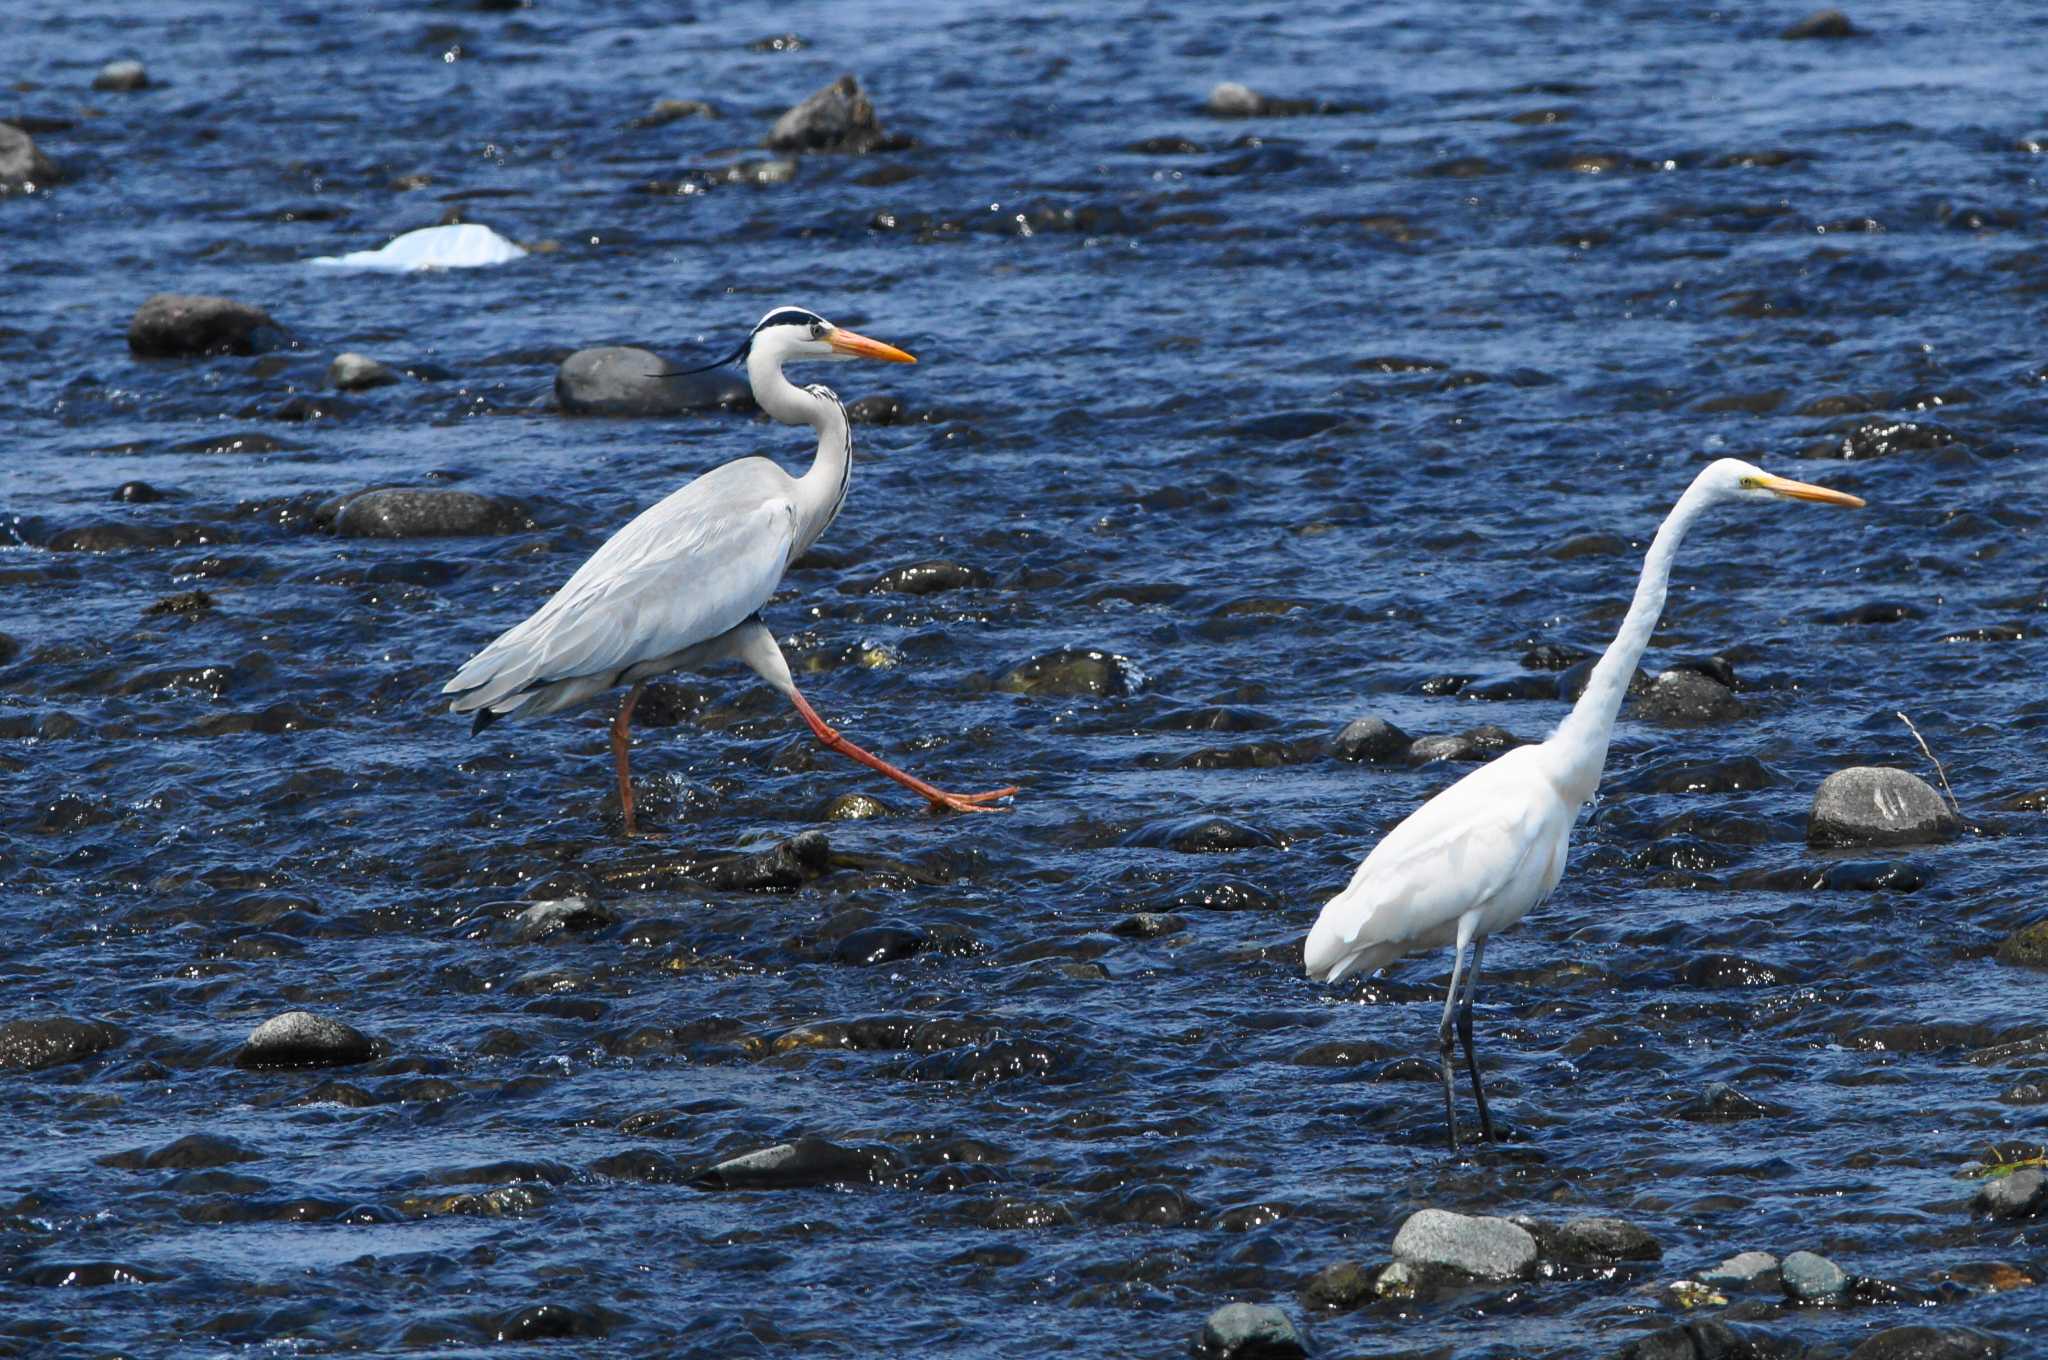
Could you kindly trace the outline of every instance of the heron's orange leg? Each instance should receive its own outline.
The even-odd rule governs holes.
[[[640,835],[636,827],[634,801],[629,770],[630,734],[629,724],[632,711],[645,686],[645,681],[631,686],[611,726],[611,744],[614,757],[625,834],[629,839]]]
[[[936,806],[960,812],[992,812],[1006,810],[981,805],[1015,795],[1020,790],[1014,786],[973,794],[953,794],[930,785],[853,744],[824,722],[793,686],[789,692],[793,704],[819,742],[828,748],[879,772],[911,789]]]

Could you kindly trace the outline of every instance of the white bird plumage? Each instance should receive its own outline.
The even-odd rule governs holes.
[[[1662,523],[1648,551],[1630,610],[1570,714],[1544,742],[1511,750],[1443,790],[1390,831],[1359,866],[1346,888],[1326,903],[1307,936],[1303,959],[1308,976],[1326,982],[1379,968],[1410,952],[1452,945],[1456,949],[1440,1032],[1441,1067],[1450,1147],[1458,1147],[1452,1099],[1453,1021],[1463,1046],[1485,1137],[1493,1132],[1472,1048],[1471,1007],[1487,938],[1517,922],[1552,894],[1564,872],[1572,827],[1597,789],[1614,725],[1626,690],[1662,611],[1675,550],[1699,515],[1717,504],[1785,498],[1851,506],[1864,503],[1851,495],[1774,476],[1738,459],[1722,459],[1702,470]],[[1467,945],[1472,949],[1469,973],[1463,967]]]
[[[951,795],[856,747],[820,719],[797,689],[774,637],[758,617],[790,567],[822,534],[844,504],[851,472],[851,430],[844,408],[830,388],[794,386],[782,373],[785,361],[861,358],[916,362],[899,349],[835,326],[805,308],[779,307],[768,312],[729,359],[744,358],[755,400],[766,413],[783,423],[811,425],[820,436],[813,466],[796,478],[767,458],[746,458],[714,468],[637,516],[602,545],[539,610],[485,647],[445,684],[453,712],[474,712],[478,732],[500,717],[546,715],[578,704],[620,684],[631,686],[612,727],[612,743],[625,831],[637,835],[629,769],[630,715],[645,682],[653,676],[727,660],[742,661],[791,701],[821,743],[908,786],[937,806],[975,812],[1016,789]]]

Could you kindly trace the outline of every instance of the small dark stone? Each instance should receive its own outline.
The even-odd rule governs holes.
[[[1406,759],[1411,764],[1428,764],[1440,761],[1463,762],[1482,762],[1491,760],[1507,750],[1525,743],[1504,729],[1493,725],[1483,725],[1460,734],[1421,738],[1411,744]]]
[[[546,901],[538,901],[522,910],[514,919],[513,938],[517,943],[529,943],[562,933],[590,933],[616,923],[619,918],[608,909],[581,896],[570,896]]]
[[[1590,658],[1567,667],[1557,675],[1556,698],[1574,704],[1582,695],[1600,658]],[[1639,667],[1632,674],[1625,693],[1627,697],[1640,697],[1648,692],[1653,682],[1646,672]]]
[[[124,1039],[123,1031],[110,1024],[59,1016],[39,1019],[21,1019],[0,1024],[0,1071],[33,1071],[76,1062],[113,1047]]]
[[[570,1338],[600,1338],[609,1334],[609,1322],[605,1316],[596,1312],[588,1312],[557,1303],[545,1303],[524,1308],[508,1315],[490,1328],[492,1340],[501,1343]]]
[[[1788,27],[1779,35],[1786,40],[1821,40],[1844,39],[1862,36],[1862,31],[1856,28],[1848,16],[1840,9],[1826,9],[1814,13]]]
[[[145,609],[144,616],[163,616],[170,615],[199,616],[211,611],[217,603],[210,594],[201,588],[160,598]]]
[[[1643,1229],[1625,1220],[1611,1217],[1585,1217],[1568,1221],[1552,1236],[1548,1245],[1552,1254],[1563,1260],[1582,1263],[1599,1263],[1611,1261],[1648,1261],[1661,1259],[1662,1247]]]
[[[995,681],[996,690],[1029,695],[1120,697],[1133,693],[1143,684],[1143,676],[1128,658],[1098,649],[1064,649],[1039,656],[1013,668]]]
[[[129,481],[117,488],[112,497],[115,501],[135,504],[156,503],[165,499],[165,493],[149,484],[141,481]]]
[[[1187,928],[1187,918],[1172,913],[1137,912],[1120,920],[1108,928],[1111,934],[1126,938],[1141,939],[1153,939],[1180,932]]]
[[[1849,1353],[1847,1360],[1995,1360],[2007,1354],[2007,1344],[1998,1338],[1969,1330],[1914,1324],[1891,1328],[1867,1337]]]
[[[214,354],[248,355],[271,343],[279,333],[269,314],[260,308],[224,297],[157,293],[146,300],[133,316],[128,331],[129,348],[138,357],[181,357]]]
[[[1148,825],[1127,839],[1126,844],[1158,847],[1189,854],[1230,852],[1248,849],[1279,848],[1281,840],[1271,832],[1220,816],[1207,816]]]
[[[821,151],[859,153],[898,149],[908,145],[908,139],[887,134],[879,126],[872,104],[854,76],[849,74],[821,89],[779,117],[765,142],[771,149],[794,152]]]
[[[802,1188],[829,1185],[878,1183],[891,1177],[900,1165],[894,1154],[883,1148],[841,1146],[811,1135],[721,1160],[694,1174],[692,1183],[708,1189],[741,1190]]]
[[[790,891],[823,875],[830,867],[831,848],[824,834],[809,830],[766,851],[744,855],[722,857],[689,867],[688,876],[715,888],[732,891]]]
[[[186,1170],[211,1168],[259,1160],[261,1154],[233,1140],[208,1133],[196,1133],[177,1140],[143,1156],[139,1163],[140,1168]]]
[[[384,1046],[344,1023],[305,1011],[292,1011],[277,1015],[257,1026],[237,1056],[236,1065],[246,1069],[313,1067],[351,1065],[371,1060],[381,1054]]]
[[[1680,979],[1685,985],[1713,989],[1760,987],[1785,985],[1799,981],[1796,975],[1780,967],[1730,954],[1715,953],[1698,956],[1687,961],[1680,970]]]
[[[1775,786],[1779,779],[1756,757],[1739,756],[1705,761],[1679,759],[1661,762],[1631,772],[1625,786],[1632,791],[1680,794],[1720,794],[1758,790]]]
[[[2048,1174],[2041,1167],[2022,1167],[2010,1174],[1985,1180],[1972,1199],[1971,1207],[1974,1212],[1998,1219],[2032,1218],[2040,1214],[2044,1207],[2048,1207]]]
[[[1584,661],[1598,659],[1582,649],[1561,644],[1545,642],[1534,646],[1521,655],[1520,664],[1526,669],[1555,672],[1565,670]]]
[[[1880,418],[1863,421],[1851,427],[1838,439],[1825,440],[1809,446],[1805,451],[1810,456],[1860,460],[1883,457],[1904,453],[1926,452],[1948,447],[1961,442],[1953,431],[1932,422],[1916,422]]]
[[[976,568],[952,562],[931,560],[894,568],[877,577],[869,588],[873,593],[897,593],[921,596],[965,588],[982,588],[991,584],[988,574]]]
[[[58,167],[38,149],[29,134],[11,123],[0,122],[0,198],[16,191],[31,192],[46,188],[59,177]]]
[[[1376,1298],[1373,1277],[1355,1260],[1345,1260],[1325,1268],[1309,1279],[1300,1289],[1300,1297],[1304,1307],[1337,1311],[1354,1309]]]
[[[885,921],[855,930],[840,939],[833,947],[832,956],[836,962],[860,965],[870,965],[891,962],[912,957],[929,946],[931,938],[927,932],[906,923]]]
[[[751,391],[744,380],[723,368],[687,374],[674,372],[675,365],[646,349],[623,345],[580,349],[561,361],[555,379],[556,400],[564,413],[591,416],[670,416],[721,408],[744,410],[753,408]]]
[[[1338,733],[1332,744],[1331,754],[1341,760],[1384,764],[1405,762],[1415,739],[1389,721],[1375,715],[1352,720]]]
[[[1947,840],[1955,834],[1961,824],[1931,785],[1906,771],[1883,767],[1852,767],[1830,774],[1816,792],[1808,820],[1807,840],[1815,846],[1920,844]]]
[[[92,89],[107,92],[131,92],[149,88],[150,81],[143,62],[131,59],[119,59],[107,63],[96,73],[92,83]]]
[[[855,423],[882,426],[894,425],[902,422],[905,417],[905,407],[900,398],[886,394],[875,394],[859,399],[847,405],[846,410],[849,420]]]
[[[357,352],[344,352],[336,357],[330,364],[326,374],[328,384],[340,391],[359,391],[399,383],[402,379],[398,372],[378,361]]]
[[[461,490],[437,488],[379,488],[358,493],[343,500],[333,518],[333,531],[344,537],[399,538],[496,535],[520,532],[537,527],[524,507],[512,501]]]
[[[1197,1222],[1201,1217],[1200,1208],[1176,1187],[1162,1184],[1143,1184],[1105,1196],[1090,1206],[1093,1216],[1104,1222],[1114,1224],[1140,1224],[1158,1227],[1178,1227]]]
[[[1192,1343],[1192,1352],[1203,1360],[1286,1360],[1307,1355],[1306,1345],[1292,1321],[1280,1309],[1267,1305],[1238,1302],[1225,1305],[1211,1313]]]
[[[2014,932],[1999,944],[1995,955],[1999,961],[2029,968],[2048,969],[2048,920],[2034,922]]]
[[[1640,720],[1676,724],[1697,724],[1729,721],[1743,717],[1744,707],[1729,687],[1694,670],[1672,669],[1660,674],[1634,705],[1631,715]]]

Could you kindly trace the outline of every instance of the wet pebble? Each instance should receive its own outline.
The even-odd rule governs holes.
[[[1535,1238],[1523,1228],[1505,1218],[1463,1215],[1432,1208],[1412,1213],[1398,1230],[1391,1249],[1396,1260],[1414,1267],[1449,1269],[1473,1277],[1504,1280],[1521,1277],[1534,1265],[1538,1255]]]
[[[144,610],[145,617],[178,616],[197,617],[213,610],[217,603],[213,596],[201,588],[161,597]]]
[[[332,530],[343,537],[400,539],[404,538],[484,536],[521,532],[537,526],[524,507],[515,501],[462,490],[442,488],[379,488],[356,493],[341,499],[333,509]]]
[[[1635,1224],[1621,1218],[1589,1216],[1568,1221],[1553,1234],[1548,1243],[1548,1253],[1561,1260],[1578,1263],[1602,1263],[1618,1261],[1653,1261],[1662,1258],[1662,1248],[1650,1234]]]
[[[554,900],[538,902],[524,908],[513,919],[513,938],[520,943],[530,943],[556,935],[593,932],[615,923],[619,919],[611,911],[581,896],[571,896]]]
[[[1765,1280],[1779,1270],[1779,1260],[1769,1253],[1751,1250],[1739,1253],[1728,1258],[1712,1269],[1698,1274],[1699,1283],[1720,1288],[1748,1288]]]
[[[1097,648],[1068,648],[1040,655],[1009,670],[995,681],[995,689],[1019,694],[1079,697],[1119,697],[1135,693],[1143,679],[1129,659]]]
[[[333,388],[343,391],[367,390],[400,382],[402,377],[397,371],[366,355],[355,352],[344,352],[331,361],[326,373],[326,381]]]
[[[23,1071],[40,1070],[76,1062],[113,1047],[124,1039],[123,1032],[115,1026],[102,1022],[57,1016],[37,1019],[19,1019],[0,1024],[0,1070]]]
[[[126,335],[130,349],[138,358],[183,357],[218,354],[250,355],[274,342],[281,334],[268,313],[259,307],[222,296],[167,294],[149,296],[133,316]]]
[[[1507,750],[1525,743],[1506,730],[1494,725],[1483,725],[1458,734],[1419,738],[1410,745],[1406,758],[1409,764],[1420,765],[1443,761],[1467,763],[1490,761]]]
[[[908,144],[908,139],[885,133],[879,125],[873,105],[855,77],[849,73],[780,115],[765,142],[772,149],[794,152],[821,151],[856,153],[900,149]]]
[[[898,961],[912,957],[926,949],[932,941],[929,933],[905,922],[885,921],[855,930],[838,940],[831,951],[835,962],[858,965],[871,965]]]
[[[1997,1360],[2010,1353],[2004,1341],[1977,1331],[1918,1324],[1911,1324],[1887,1329],[1866,1338],[1848,1353],[1847,1360]]]
[[[873,581],[869,588],[873,593],[894,593],[921,596],[960,589],[985,587],[991,583],[987,573],[973,567],[948,561],[930,560],[897,567],[885,572]]]
[[[553,386],[559,407],[568,414],[599,416],[669,416],[720,408],[751,409],[751,392],[743,380],[722,369],[686,374],[675,371],[675,365],[646,349],[628,346],[604,346],[578,350],[561,361]]]
[[[2032,923],[2017,930],[2001,941],[1996,950],[1996,958],[2002,962],[2035,969],[2048,969],[2048,919]]]
[[[104,64],[95,75],[91,85],[94,90],[109,92],[131,92],[148,88],[151,83],[145,66],[142,62],[132,59],[117,59]]]
[[[891,816],[893,810],[882,801],[869,795],[857,793],[849,793],[836,796],[827,803],[822,814],[823,819],[829,821],[850,821],[867,820]]]
[[[118,502],[134,504],[143,504],[159,502],[165,499],[165,493],[149,483],[137,480],[124,483],[115,490],[112,499]]]
[[[1781,1286],[1786,1297],[1795,1303],[1810,1305],[1832,1303],[1842,1298],[1848,1290],[1849,1278],[1841,1268],[1823,1256],[1803,1250],[1787,1254],[1780,1266]]]
[[[1192,1353],[1204,1360],[1280,1360],[1307,1355],[1306,1345],[1291,1319],[1280,1309],[1270,1305],[1235,1302],[1212,1311],[1191,1345]]]
[[[1949,839],[1960,825],[1942,798],[1928,783],[1905,771],[1883,767],[1852,767],[1829,774],[1816,792],[1808,821],[1807,840],[1817,846],[1922,844]]]
[[[1269,831],[1221,816],[1204,816],[1151,824],[1142,828],[1127,840],[1127,844],[1162,848],[1185,854],[1225,853],[1249,849],[1279,848],[1281,840]]]
[[[10,123],[0,122],[0,198],[12,192],[22,192],[45,188],[58,178],[58,167],[39,150],[30,134]]]
[[[1333,740],[1331,752],[1336,758],[1348,761],[1386,764],[1405,763],[1415,742],[1414,738],[1386,719],[1373,715],[1353,720],[1344,727]]]
[[[374,1059],[383,1051],[383,1045],[341,1021],[301,1010],[282,1013],[263,1022],[252,1032],[235,1059],[237,1066],[247,1069],[264,1069],[352,1065]]]
[[[842,1146],[811,1135],[714,1162],[693,1176],[693,1183],[708,1189],[741,1190],[768,1190],[838,1185],[878,1183],[893,1176],[901,1166],[894,1154],[883,1148]]]
[[[1298,1292],[1305,1308],[1339,1311],[1355,1309],[1377,1297],[1373,1276],[1356,1260],[1345,1260],[1324,1268],[1309,1279]]]
[[[1633,706],[1631,715],[1640,720],[1672,724],[1700,724],[1731,721],[1743,717],[1744,707],[1729,687],[1695,670],[1673,669],[1660,674]]]
[[[2024,1167],[2008,1175],[1987,1179],[1979,1188],[1971,1201],[1971,1208],[1976,1213],[1999,1219],[2033,1218],[2048,1206],[2048,1172],[2039,1167]]]

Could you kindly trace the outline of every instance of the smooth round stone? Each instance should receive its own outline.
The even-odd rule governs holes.
[[[1769,1253],[1760,1251],[1746,1251],[1726,1259],[1720,1265],[1698,1276],[1700,1283],[1725,1288],[1732,1287],[1746,1288],[1761,1278],[1779,1269],[1779,1260]]]
[[[379,1047],[375,1041],[345,1023],[301,1010],[286,1012],[266,1020],[253,1031],[235,1060],[238,1067],[249,1068],[315,1067],[358,1064],[377,1056]]]
[[[1787,1297],[1798,1303],[1811,1304],[1832,1302],[1845,1294],[1849,1283],[1847,1274],[1833,1262],[1815,1253],[1795,1250],[1786,1257],[1780,1266],[1781,1284]]]
[[[343,352],[330,363],[326,376],[328,384],[337,390],[346,391],[364,390],[397,383],[402,379],[399,373],[369,356],[356,352]]]
[[[1959,829],[1959,823],[1940,794],[1920,778],[1905,771],[1883,767],[1852,767],[1830,774],[1817,789],[1809,816],[1807,840],[1816,846],[1920,844],[1947,840]]]
[[[129,92],[147,88],[150,83],[146,68],[142,62],[131,59],[120,59],[106,63],[95,75],[91,86],[94,90],[117,92]]]
[[[1239,1302],[1225,1305],[1210,1314],[1192,1347],[1195,1354],[1208,1360],[1281,1360],[1285,1357],[1305,1356],[1307,1352],[1301,1335],[1283,1311],[1270,1305]]]
[[[1535,1264],[1538,1252],[1534,1236],[1504,1217],[1468,1216],[1432,1208],[1412,1213],[1397,1233],[1392,1247],[1395,1260],[1414,1266],[1445,1268],[1480,1278],[1511,1279],[1521,1276]]]

